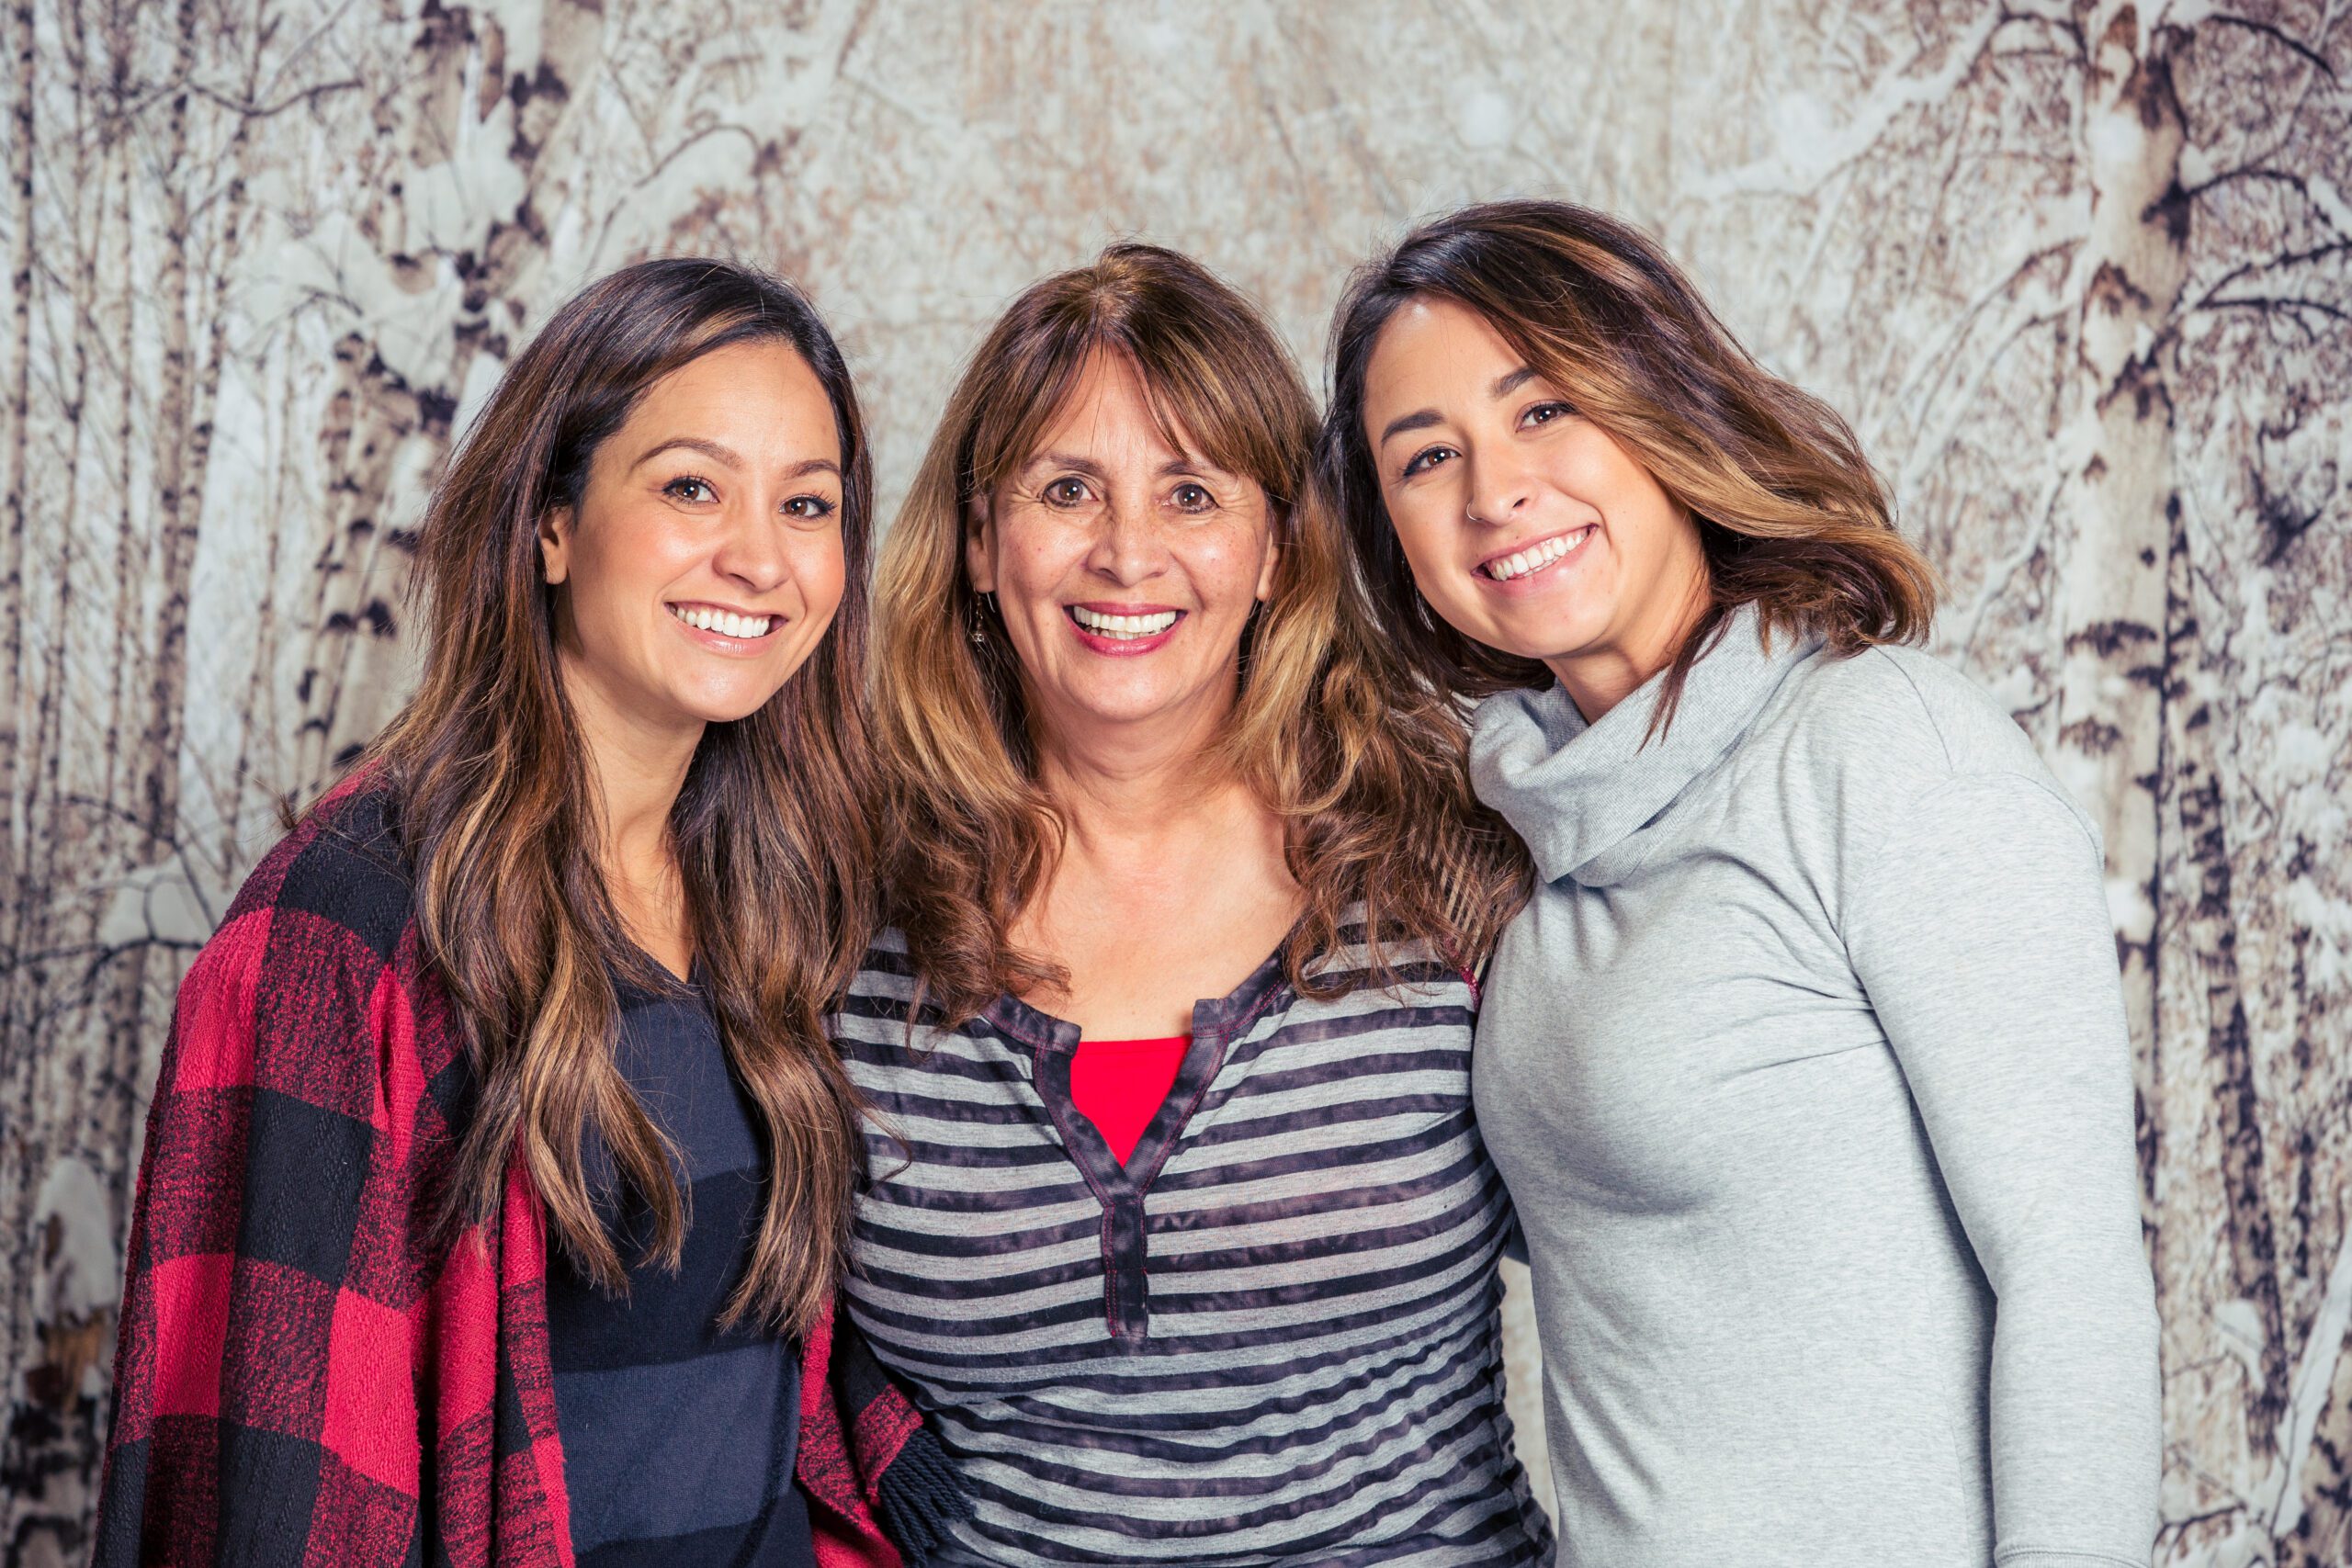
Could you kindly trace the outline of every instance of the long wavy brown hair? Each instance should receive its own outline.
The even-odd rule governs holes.
[[[1253,479],[1268,496],[1279,548],[1273,590],[1244,635],[1236,697],[1216,759],[1284,819],[1288,869],[1305,894],[1306,912],[1283,955],[1288,981],[1303,994],[1328,997],[1356,984],[1393,981],[1392,943],[1419,938],[1464,964],[1478,962],[1527,893],[1528,866],[1521,845],[1469,793],[1463,761],[1466,734],[1459,708],[1408,678],[1375,632],[1335,524],[1307,486],[1317,420],[1296,367],[1251,305],[1194,261],[1160,247],[1125,243],[1024,291],[989,332],[953,392],[905,505],[885,541],[878,570],[875,705],[888,916],[907,935],[921,996],[950,1024],[971,1017],[999,996],[1066,980],[1046,958],[1016,948],[1009,932],[1048,876],[1063,843],[1064,819],[1037,783],[1020,671],[1000,623],[977,602],[964,567],[964,538],[978,504],[1030,459],[1094,355],[1116,355],[1135,367],[1166,431],[1226,470]],[[1363,903],[1371,964],[1344,974],[1329,965],[1351,903]],[[978,615],[993,633],[978,648],[967,632]]]
[[[1384,325],[1413,298],[1446,299],[1481,315],[1551,387],[1628,450],[1696,521],[1709,577],[1707,606],[1668,669],[1658,716],[1669,718],[1689,671],[1744,604],[1756,604],[1768,629],[1818,634],[1838,652],[1924,638],[1933,614],[1937,587],[1932,569],[1894,527],[1892,499],[1846,422],[1826,403],[1764,369],[1743,349],[1660,246],[1632,226],[1592,209],[1560,201],[1516,200],[1470,206],[1413,230],[1393,251],[1358,270],[1344,295],[1331,333],[1332,389],[1317,460],[1318,480],[1341,517],[1359,569],[1410,668],[1434,688],[1468,698],[1552,683],[1545,666],[1476,643],[1437,616],[1419,592],[1387,515],[1363,420],[1364,378]]]
[[[845,1246],[857,1102],[821,1027],[825,1008],[852,975],[870,926],[869,746],[862,705],[871,481],[867,443],[849,373],[813,308],[782,281],[734,263],[678,257],[635,265],[590,286],[556,312],[511,365],[450,461],[424,517],[416,570],[427,621],[423,683],[364,761],[390,787],[413,873],[422,943],[450,989],[470,1046],[479,1096],[463,1147],[456,1214],[488,1218],[517,1147],[562,1247],[601,1286],[626,1289],[626,1271],[583,1171],[583,1136],[592,1128],[652,1222],[646,1258],[676,1268],[686,1223],[669,1147],[616,1067],[616,975],[659,987],[658,966],[628,939],[601,874],[594,777],[559,672],[554,610],[535,534],[549,509],[579,504],[595,453],[652,385],[698,356],[733,344],[775,341],[801,354],[829,394],[841,444],[846,588],[829,635],[775,697],[748,717],[707,728],[667,824],[693,939],[728,1055],[763,1127],[769,1181],[751,1259],[726,1314],[800,1331],[831,1302]]]

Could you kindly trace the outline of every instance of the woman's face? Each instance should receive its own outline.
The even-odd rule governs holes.
[[[967,569],[975,590],[992,594],[1024,677],[1032,716],[1044,741],[1080,744],[1151,726],[1204,734],[1225,716],[1235,697],[1240,638],[1254,604],[1271,593],[1276,556],[1269,499],[1256,480],[1225,471],[1170,441],[1159,428],[1136,371],[1125,358],[1103,355],[1091,362],[1031,459],[985,500],[967,536]]]
[[[1420,592],[1436,613],[1463,635],[1503,652],[1546,662],[1590,717],[1589,690],[1604,693],[1603,708],[1668,662],[1703,600],[1707,573],[1695,522],[1611,435],[1575,411],[1480,315],[1450,300],[1419,298],[1402,306],[1381,331],[1366,370],[1363,417],[1387,512]]]
[[[624,723],[654,732],[692,730],[751,715],[772,698],[822,639],[844,592],[841,448],[831,402],[808,363],[789,344],[763,342],[729,345],[702,355],[650,387],[622,426],[596,450],[576,514],[557,509],[539,530],[547,581],[558,585],[558,643],[571,695]]]

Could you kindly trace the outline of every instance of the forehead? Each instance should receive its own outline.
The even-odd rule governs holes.
[[[1521,367],[1521,355],[1484,316],[1453,300],[1418,296],[1403,303],[1380,329],[1365,370],[1364,404],[1368,422],[1378,412],[1381,419],[1442,398],[1489,389],[1497,378]]]
[[[622,430],[627,434],[660,439],[682,435],[715,436],[741,450],[839,458],[839,436],[830,396],[808,360],[787,342],[765,340],[729,344],[700,355],[651,383],[632,408]]]
[[[1102,457],[1123,453],[1155,461],[1196,457],[1201,447],[1168,400],[1149,387],[1140,370],[1125,356],[1100,352],[1090,357],[1061,402],[1045,421],[1029,458],[1034,461],[1052,454],[1081,454]]]

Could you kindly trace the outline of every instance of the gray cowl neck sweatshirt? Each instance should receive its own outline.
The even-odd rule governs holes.
[[[1882,649],[1842,660],[1784,635],[1768,649],[1747,611],[1695,666],[1669,730],[1644,745],[1661,682],[1654,680],[1589,728],[1562,690],[1510,692],[1480,705],[1471,755],[1476,788],[1530,843],[1542,885],[1494,955],[1476,1037],[1473,1095],[1485,1140],[1515,1198],[1533,1270],[1564,1563],[1585,1568],[2103,1568],[2148,1562],[2155,1528],[2160,1437],[2156,1315],[2141,1234],[2129,1050],[2096,834],[2008,717],[1969,681],[1921,653]]]

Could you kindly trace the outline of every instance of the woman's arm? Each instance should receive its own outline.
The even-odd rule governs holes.
[[[1843,921],[1850,958],[1904,1070],[1947,1187],[1997,1301],[1990,1396],[1997,1562],[2026,1568],[2098,1568],[2147,1563],[2154,1532],[2161,1443],[2156,1317],[2141,1230],[2130,1049],[2098,847],[2087,827],[2048,782],[2005,772],[1948,778],[1892,815],[1893,829],[1859,867]]]
[[[415,1526],[419,1436],[411,1325],[384,1284],[411,1261],[400,1237],[406,1214],[388,1177],[404,1131],[386,1107],[386,1077],[398,1084],[398,1007],[383,980],[386,964],[356,931],[310,909],[243,899],[184,980],[150,1118],[129,1249],[112,1425],[95,1561],[100,1567],[163,1560],[298,1564],[322,1551],[349,1564],[401,1562]]]

